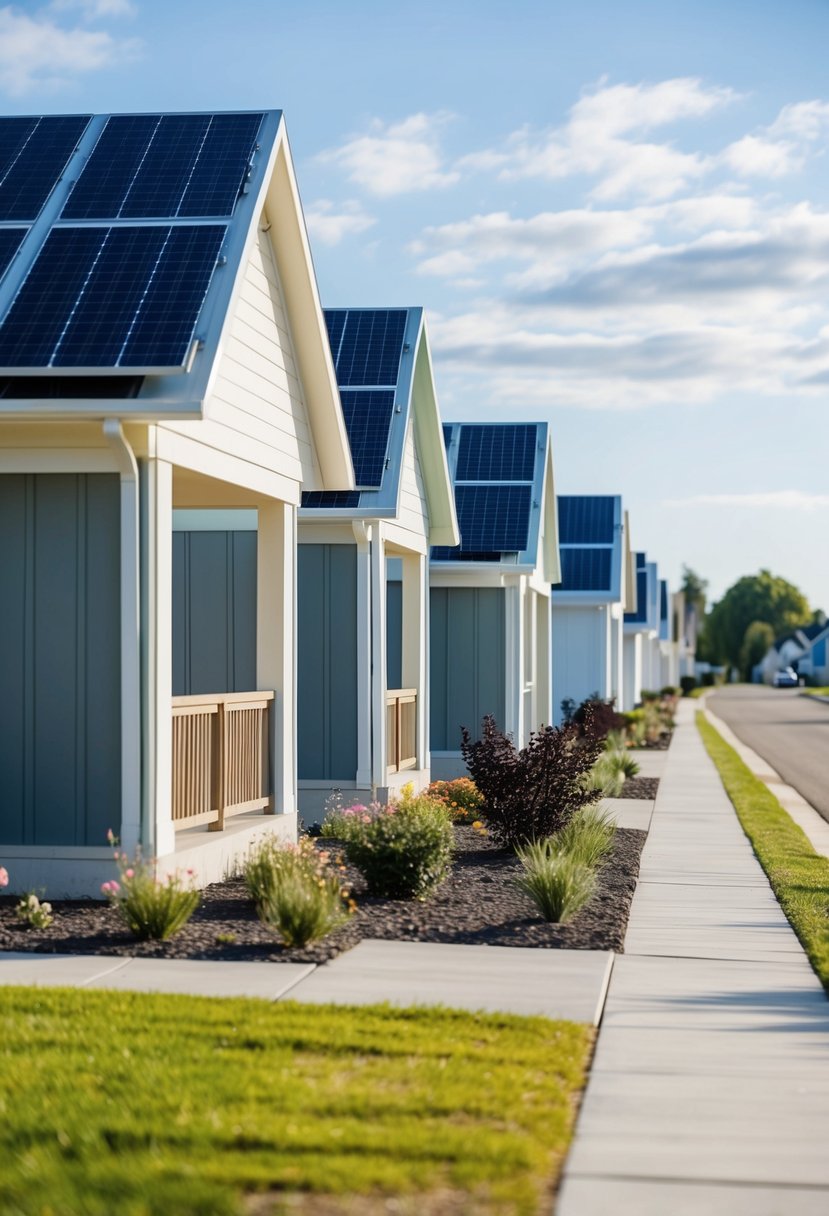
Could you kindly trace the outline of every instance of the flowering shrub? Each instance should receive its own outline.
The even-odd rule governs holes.
[[[181,930],[194,913],[200,901],[200,892],[194,885],[193,871],[189,869],[183,877],[178,871],[161,880],[155,876],[153,862],[144,859],[139,848],[131,862],[125,852],[115,850],[114,855],[119,871],[119,879],[102,883],[101,891],[117,910],[133,934],[140,940],[167,940]],[[109,833],[110,843],[115,843],[115,838]]]
[[[428,797],[444,803],[448,807],[454,821],[463,824],[472,824],[476,820],[484,802],[483,796],[469,777],[463,777],[448,781],[436,781],[431,783],[426,792]]]
[[[449,808],[441,802],[422,795],[384,806],[377,804],[343,813],[343,820],[338,826],[348,860],[361,870],[370,894],[387,898],[425,898],[446,876],[450,868],[454,844],[454,836]]]
[[[8,872],[4,867],[0,866],[0,887],[4,887],[8,886],[9,881],[9,877]]]
[[[304,837],[297,845],[281,843],[270,835],[251,851],[245,866],[244,875],[248,890],[254,900],[261,921],[276,931],[286,946],[302,946],[325,936],[346,921],[356,906],[329,863],[329,854],[317,850],[310,839]]]
[[[40,929],[48,928],[53,921],[51,904],[46,901],[41,901],[33,891],[20,900],[16,908],[16,915],[18,920],[33,928]]]

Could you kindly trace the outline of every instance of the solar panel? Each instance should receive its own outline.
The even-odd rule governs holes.
[[[636,582],[637,592],[637,608],[636,612],[628,613],[624,613],[624,621],[628,623],[645,623],[647,620],[647,572],[645,568],[637,566]]]
[[[461,547],[464,551],[485,552],[521,552],[527,547],[532,488],[528,485],[458,485],[455,490],[457,514],[461,537]]]
[[[614,509],[615,501],[612,496],[558,496],[559,535],[560,544],[609,544],[614,541]]]
[[[453,428],[452,424],[442,424],[442,430],[444,445],[447,450],[452,440]]]
[[[350,444],[356,484],[366,488],[379,488],[382,484],[394,405],[394,391],[387,390],[344,390],[340,392],[345,424]]]
[[[0,228],[0,277],[7,270],[28,230],[27,228]]]
[[[566,591],[601,591],[606,592],[610,590],[612,549],[608,548],[563,548],[561,552],[562,580],[561,585],[555,590]]]
[[[110,117],[62,212],[62,219],[166,218],[171,217],[226,217],[232,214],[250,164],[263,113],[246,114],[180,115],[135,115]]]
[[[666,580],[660,580],[660,617],[663,622],[667,622],[669,618],[668,589],[668,585]]]
[[[458,547],[435,546],[431,550],[430,556],[431,560],[444,561],[487,562],[499,562],[503,555],[499,552],[485,552],[465,551]]]
[[[339,352],[340,343],[348,314],[346,310],[324,310],[324,314],[332,355],[335,360]]]
[[[532,481],[534,471],[537,442],[537,429],[534,425],[523,424],[503,426],[464,425],[461,430],[456,473],[456,481]]]
[[[337,321],[333,322],[336,334],[339,325],[338,341],[331,343],[338,383],[341,387],[396,386],[398,378],[407,314],[406,310],[366,310],[349,310],[341,315],[343,319],[341,327]]]
[[[0,221],[35,220],[58,181],[90,120],[89,116],[23,117],[0,118]]]
[[[184,364],[226,229],[223,225],[60,228],[52,229],[0,328],[0,367],[179,367]]]
[[[360,491],[303,491],[300,505],[305,508],[331,508],[354,509],[360,506]]]

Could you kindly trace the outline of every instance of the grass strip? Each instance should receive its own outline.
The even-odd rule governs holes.
[[[817,853],[802,830],[791,818],[765,784],[752,773],[736,752],[707,720],[699,710],[696,716],[697,725],[708,753],[715,764],[743,828],[781,906],[804,948],[821,982],[829,991],[829,859]]]
[[[58,989],[0,988],[0,1151],[4,1216],[112,1216],[230,1216],[237,1213],[386,1212],[386,1197],[400,1198],[396,1211],[528,1215],[547,1206],[572,1130],[593,1036],[591,1028],[567,1022],[437,1009],[317,1006],[259,1001]]]

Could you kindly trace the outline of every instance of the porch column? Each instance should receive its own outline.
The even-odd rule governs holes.
[[[374,526],[370,546],[371,604],[371,664],[372,734],[371,786],[377,796],[387,788],[386,729],[387,710],[386,703],[387,684],[386,671],[386,570],[385,547],[379,526]]]
[[[272,690],[276,693],[271,722],[271,765],[274,812],[280,814],[294,814],[297,807],[296,778],[296,508],[290,504],[277,501],[269,501],[258,508],[257,551],[257,611],[256,674],[258,690]]]
[[[624,706],[623,644],[623,624],[621,614],[621,607],[614,605],[609,608],[611,639],[610,651],[611,659],[611,681],[610,692],[615,701],[616,710],[622,710]]]
[[[553,716],[552,695],[552,658],[551,654],[552,602],[550,596],[536,593],[536,625],[537,647],[536,679],[537,683],[536,720],[532,725],[536,730],[539,725],[548,725],[552,723]]]
[[[156,458],[140,460],[141,517],[141,609],[144,626],[142,642],[144,751],[142,793],[143,844],[148,853],[160,858],[174,851],[175,839],[172,814],[172,465]]]
[[[372,784],[372,734],[373,726],[372,701],[372,592],[371,541],[372,529],[361,521],[355,521],[352,526],[356,541],[357,555],[357,762],[356,783],[359,788],[369,788]]]
[[[402,604],[402,687],[417,689],[417,771],[428,767],[427,750],[428,722],[426,712],[428,702],[427,687],[426,644],[427,619],[426,604],[426,560],[423,555],[411,554],[403,557]]]
[[[504,732],[512,735],[517,748],[524,747],[522,710],[524,669],[524,639],[523,594],[522,579],[519,578],[505,586],[505,653],[503,657],[506,665],[505,678],[505,715]]]

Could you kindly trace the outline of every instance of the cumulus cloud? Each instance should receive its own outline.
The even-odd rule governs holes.
[[[53,89],[65,84],[74,77],[112,66],[136,54],[139,44],[133,39],[117,39],[105,31],[80,28],[65,28],[46,15],[45,10],[31,16],[10,5],[0,7],[0,89],[13,96],[21,96],[36,89]]]
[[[719,507],[779,510],[810,512],[826,509],[829,505],[829,494],[809,493],[797,490],[783,490],[746,493],[703,494],[686,498],[668,499],[663,505],[670,507]]]
[[[305,209],[306,222],[311,237],[329,246],[337,245],[347,236],[357,234],[366,230],[376,223],[376,219],[363,210],[357,201],[346,201],[338,205],[327,199],[320,199]]]
[[[742,177],[781,177],[800,170],[829,132],[829,104],[819,99],[785,105],[773,123],[754,134],[748,134],[725,148],[720,159],[730,169]]]
[[[136,7],[132,0],[52,0],[48,7],[55,12],[70,11],[78,11],[87,20],[127,17],[136,16]]]
[[[374,119],[367,133],[351,136],[340,148],[328,149],[318,155],[320,162],[337,165],[349,178],[371,194],[383,197],[447,187],[460,180],[458,171],[448,166],[441,145],[441,132],[452,116],[442,112],[435,114],[417,113],[396,124],[386,124]]]

